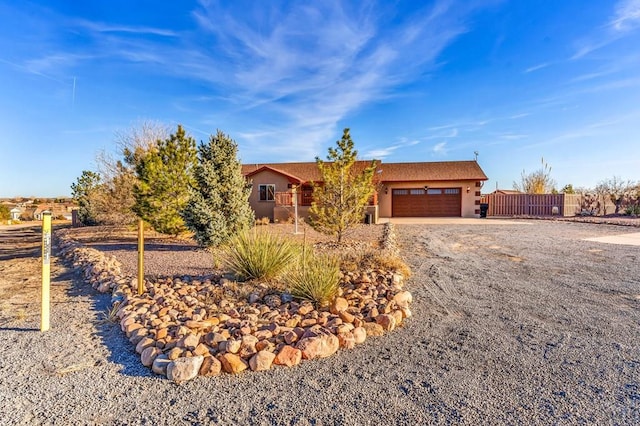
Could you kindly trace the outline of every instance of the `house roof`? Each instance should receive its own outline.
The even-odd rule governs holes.
[[[250,177],[263,171],[268,170],[278,173],[287,177],[290,181],[299,183],[310,182],[317,182],[322,180],[321,173],[317,166],[316,162],[300,162],[296,163],[281,163],[259,164],[246,164],[242,165],[242,172],[246,177]],[[371,161],[357,161],[355,166],[364,168],[370,165]],[[378,167],[381,165],[378,160]]]
[[[268,169],[273,171],[295,179],[301,182],[310,181],[317,181],[321,178],[320,173],[315,162],[300,162],[298,163],[280,163],[258,164],[246,164],[242,165],[242,172],[245,176],[249,177]]]
[[[421,162],[399,163],[384,163],[377,161],[377,168],[381,170],[380,179],[383,182],[437,181],[460,180],[472,180],[483,181],[488,179],[476,161]],[[271,170],[300,182],[321,181],[321,175],[315,162],[305,162],[302,163],[246,164],[242,166],[242,171],[245,176],[249,177],[266,170]],[[368,165],[371,161],[358,161],[364,166]]]
[[[279,168],[275,167],[272,165],[263,165],[258,168],[254,170],[244,174],[244,165],[243,168],[243,174],[247,177],[251,177],[262,172],[262,171],[269,170],[287,177],[290,182],[295,183],[301,183],[306,179],[303,179]],[[281,166],[280,164],[275,166]]]
[[[449,161],[445,162],[419,162],[397,163],[385,163],[381,165],[382,173],[381,180],[383,182],[435,181],[462,180],[471,180],[482,181],[488,179],[476,161]]]

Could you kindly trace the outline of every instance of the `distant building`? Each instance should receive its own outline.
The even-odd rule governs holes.
[[[503,189],[496,189],[492,194],[510,195],[519,194],[523,194],[523,192],[517,190]]]
[[[10,210],[10,216],[12,221],[15,220],[19,220],[22,213],[22,210],[16,207],[14,207],[14,208]]]

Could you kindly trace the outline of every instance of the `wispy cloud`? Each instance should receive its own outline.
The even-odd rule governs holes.
[[[274,8],[266,13],[267,21],[259,17],[230,13],[217,2],[203,3],[193,15],[201,29],[207,34],[215,48],[231,58],[233,80],[223,82],[235,91],[237,103],[272,117],[291,130],[291,135],[304,135],[306,143],[316,147],[327,142],[327,136],[333,134],[339,123],[364,105],[383,100],[391,96],[394,88],[412,81],[427,70],[436,66],[436,58],[445,47],[466,30],[464,23],[466,11],[452,7],[449,2],[439,1],[430,9],[419,10],[399,25],[390,26],[386,21],[392,11],[382,11],[369,6],[335,1],[295,6],[285,13]],[[210,70],[216,66],[193,67],[187,63],[188,72],[213,84],[223,83]],[[413,51],[413,55],[400,55],[399,51]],[[210,58],[203,63],[209,63],[216,58]]]
[[[618,126],[623,123],[631,123],[629,124],[637,123],[640,118],[640,110],[637,110],[624,115],[619,115],[612,117],[604,118],[596,122],[590,124],[586,127],[592,129],[605,128],[607,127]]]
[[[623,31],[623,32],[632,30],[640,26],[640,0],[623,0],[616,5],[615,14],[610,24],[616,31]]]
[[[530,73],[547,67],[551,64],[547,63],[542,63],[528,68],[524,70],[524,73]]]
[[[66,82],[56,76],[50,75],[26,65],[17,64],[17,63],[3,59],[0,59],[0,63],[3,63],[9,65],[13,68],[21,72],[32,74],[42,77],[55,82],[65,84]]]
[[[595,30],[595,34],[590,35],[586,40],[581,41],[577,50],[570,59],[574,60],[582,58],[594,51],[598,50],[624,37],[626,37],[635,30],[640,28],[640,0],[620,0],[615,6],[613,15],[607,23],[601,28]]]
[[[434,154],[441,155],[446,155],[448,151],[447,146],[447,142],[441,142],[432,147],[432,151]]]
[[[127,33],[137,35],[154,35],[168,37],[175,37],[179,35],[175,31],[159,28],[140,26],[129,26],[90,21],[82,19],[78,19],[73,22],[77,27],[93,32],[106,33]]]
[[[392,155],[396,151],[401,148],[418,145],[421,142],[417,140],[409,140],[403,139],[402,141],[396,144],[386,147],[379,148],[365,152],[362,158],[369,159],[371,158],[376,159],[383,159]]]
[[[410,84],[442,65],[438,55],[467,30],[466,22],[476,6],[455,4],[449,0],[438,0],[423,7],[414,7],[411,13],[398,15],[394,7],[381,3],[329,1],[308,3],[292,3],[285,8],[269,1],[253,11],[236,2],[201,0],[191,14],[195,26],[183,32],[153,26],[135,25],[55,16],[53,20],[63,21],[82,41],[71,46],[55,43],[42,49],[42,55],[29,58],[22,62],[30,72],[62,78],[82,65],[104,59],[119,72],[144,66],[146,71],[196,81],[203,87],[202,96],[221,99],[216,108],[245,117],[242,129],[236,129],[251,155],[273,151],[299,152],[299,156],[308,156],[308,151],[317,154],[334,136],[338,128],[361,108],[397,96],[396,88]],[[206,118],[192,123],[198,128]]]
[[[93,55],[61,53],[54,53],[56,54],[47,55],[37,58],[25,61],[24,68],[29,72],[41,75],[55,75],[60,76],[56,79],[61,80],[63,75],[67,73],[67,70],[73,67],[78,63],[84,60],[88,60],[94,58]],[[69,79],[69,74],[65,78]]]
[[[518,140],[524,139],[529,137],[529,135],[525,134],[506,133],[504,134],[498,135],[499,138],[507,141]]]

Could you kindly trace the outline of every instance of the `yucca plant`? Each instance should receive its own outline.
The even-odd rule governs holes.
[[[120,306],[120,303],[116,302],[106,309],[105,311],[101,312],[100,317],[98,320],[98,324],[116,324],[119,320],[117,314],[118,310]]]
[[[273,280],[281,276],[287,268],[296,263],[301,253],[301,248],[299,244],[289,239],[284,238],[267,231],[258,231],[254,228],[253,230],[245,231],[232,238],[229,245],[222,252],[222,260],[225,267],[229,269],[241,280],[259,279],[264,280]]]
[[[340,262],[336,256],[328,255],[309,255],[309,249],[305,248],[302,258],[295,268],[292,268],[284,278],[285,283],[290,293],[295,297],[308,300],[318,307],[325,305],[336,296],[339,288],[340,274]]]

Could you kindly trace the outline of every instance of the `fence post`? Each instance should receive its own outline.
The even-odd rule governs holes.
[[[42,332],[50,330],[50,267],[51,245],[51,212],[45,211],[42,217],[42,276],[41,299],[41,324],[40,329]]]
[[[138,278],[138,295],[141,295],[144,291],[144,221],[140,218],[138,222]]]

